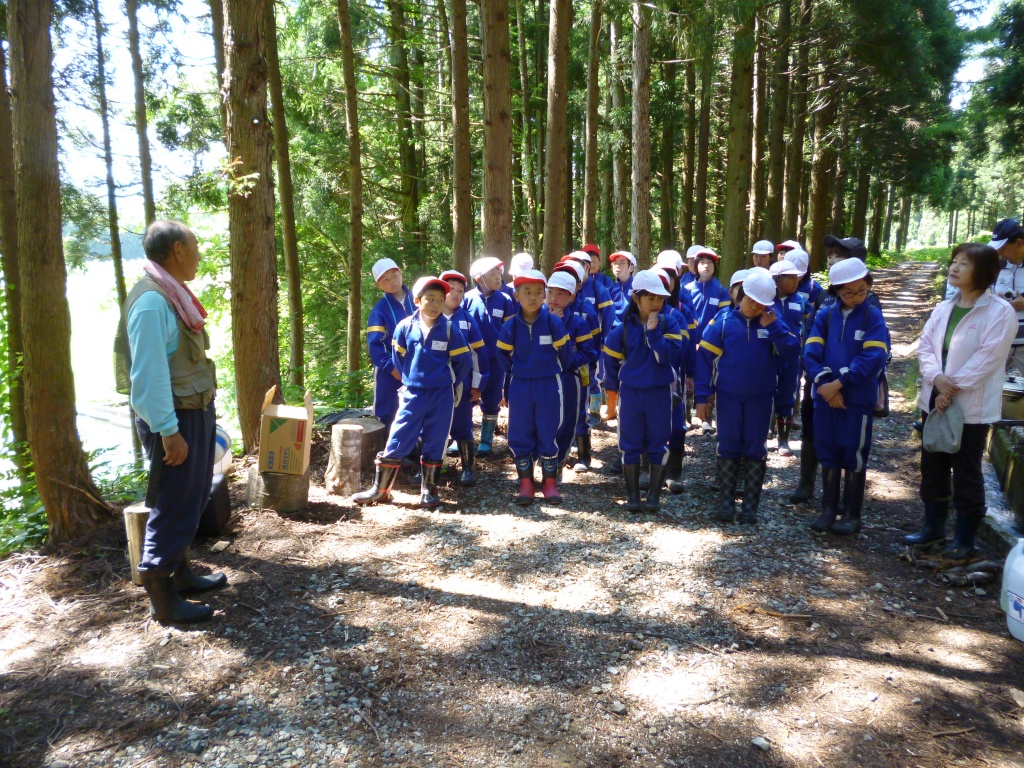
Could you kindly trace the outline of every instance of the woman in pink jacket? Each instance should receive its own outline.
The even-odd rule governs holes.
[[[920,496],[924,504],[925,520],[921,532],[903,537],[904,543],[921,547],[943,541],[951,496],[956,514],[954,539],[942,554],[948,559],[963,560],[974,552],[975,533],[986,512],[982,462],[990,425],[1000,419],[1005,361],[1016,332],[1016,315],[1010,304],[990,291],[1000,269],[998,253],[986,244],[966,243],[954,248],[948,278],[957,293],[937,306],[925,326],[917,352],[923,385],[918,405],[926,415],[933,407],[943,412],[954,400],[963,413],[964,423],[960,450],[955,454],[922,452]]]

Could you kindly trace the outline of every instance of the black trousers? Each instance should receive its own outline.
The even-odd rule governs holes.
[[[986,511],[982,463],[990,426],[986,424],[964,424],[960,450],[954,454],[928,452],[921,448],[921,475],[920,498],[925,502],[953,498],[953,508],[958,512],[981,518]]]
[[[173,571],[182,563],[185,551],[195,536],[201,515],[210,497],[215,443],[216,411],[213,401],[205,409],[187,410],[176,410],[180,433],[188,445],[188,456],[181,465],[174,467],[163,464],[157,470],[158,476],[155,502],[151,502],[151,507],[139,570],[166,572]],[[142,443],[151,461],[151,475],[154,471],[153,460],[163,462],[163,450],[153,451],[161,437],[153,433],[145,422],[137,418],[136,422]]]

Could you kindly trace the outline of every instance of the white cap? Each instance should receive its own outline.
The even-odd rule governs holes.
[[[504,267],[503,262],[499,259],[495,257],[483,257],[473,262],[470,269],[471,276],[474,280],[480,277],[487,272],[497,267]]]
[[[769,270],[770,274],[774,277],[779,276],[802,276],[804,273],[800,268],[788,260],[780,260],[770,265]]]
[[[581,284],[589,272],[581,263],[570,260],[568,261],[564,261],[557,266],[572,269],[576,275]]]
[[[575,294],[577,287],[577,282],[566,272],[554,272],[549,279],[548,277],[547,288],[558,288],[566,291],[571,294]]]
[[[529,269],[533,269],[534,265],[534,261],[531,254],[525,252],[521,252],[516,254],[512,257],[508,271],[510,276],[514,277],[524,270]]]
[[[747,276],[744,280],[742,286],[745,295],[750,297],[754,301],[765,306],[771,305],[774,301],[776,296],[776,288],[774,280],[768,270],[756,267],[749,270]]]
[[[666,297],[671,294],[665,287],[660,276],[654,270],[644,270],[637,273],[633,278],[632,289],[634,293],[641,291],[646,291],[652,294]]]
[[[436,277],[430,276],[426,276],[418,278],[413,287],[413,296],[418,300],[423,292],[429,288],[438,288],[447,296],[451,289],[449,285],[444,281]]]
[[[787,240],[779,244],[778,248],[790,250],[795,249],[802,249],[801,245],[798,241],[791,239],[792,240]]]
[[[661,251],[658,255],[655,263],[660,266],[669,266],[677,272],[682,269],[684,262],[683,258],[678,251],[669,249]]]
[[[609,263],[610,263],[618,259],[624,258],[629,261],[634,268],[636,267],[636,259],[629,251],[616,251],[609,255]]]
[[[688,260],[696,257],[699,252],[706,249],[703,245],[697,245],[695,244],[688,248],[686,254],[686,259]]]
[[[590,254],[583,251],[573,251],[565,257],[568,259],[576,260],[584,262],[588,264],[592,263],[592,259]]]
[[[378,281],[383,274],[392,269],[399,269],[399,265],[391,258],[384,258],[375,262],[372,268],[372,274],[375,282]]]
[[[830,285],[841,285],[853,282],[865,278],[868,274],[868,270],[865,264],[860,259],[854,258],[848,258],[834,264],[829,271],[829,279]]]
[[[799,246],[785,253],[785,259],[802,271],[799,273],[802,275],[808,271],[809,265],[809,256],[807,252]]]
[[[741,269],[733,273],[732,277],[730,279],[729,286],[730,288],[738,283],[742,283],[748,275],[749,270],[745,269]]]
[[[773,253],[775,249],[773,243],[767,240],[760,240],[755,243],[752,248],[752,253],[757,254],[769,255]]]
[[[524,270],[514,278],[513,283],[514,287],[518,288],[521,285],[529,283],[538,283],[547,286],[547,281],[543,274],[537,270]]]

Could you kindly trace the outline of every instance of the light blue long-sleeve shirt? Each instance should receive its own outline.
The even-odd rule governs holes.
[[[165,299],[157,291],[147,291],[137,299],[128,314],[126,325],[132,356],[131,373],[131,403],[135,411],[149,426],[152,431],[166,437],[178,432],[178,422],[174,407],[169,362],[177,350],[179,342],[177,317]]]

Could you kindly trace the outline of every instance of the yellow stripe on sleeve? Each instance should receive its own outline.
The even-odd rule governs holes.
[[[688,327],[691,331],[697,328],[697,323],[695,322],[691,322]]]
[[[479,341],[472,343],[469,345],[471,349],[478,349],[484,346],[485,342],[483,340],[479,340]]]
[[[511,320],[512,320],[515,315],[508,315],[503,318],[503,322],[507,322]]]
[[[507,351],[513,351],[514,348],[513,345],[507,343],[500,340],[496,342],[498,348]]]
[[[406,349],[401,347],[397,343],[393,342],[393,346],[400,354],[405,355],[406,353]]]
[[[606,345],[603,349],[603,352],[616,359],[620,360],[624,360],[624,355],[621,353],[609,348]]]
[[[699,345],[699,346],[704,348],[710,351],[715,355],[720,356],[723,354],[723,350],[720,348],[715,346],[704,340],[702,340]]]
[[[367,326],[367,333],[376,332],[387,333],[387,329],[382,326]]]
[[[576,338],[576,343],[582,343],[586,341],[591,340],[593,336],[592,332],[587,334]]]
[[[682,335],[680,334],[664,334],[664,338],[673,340],[677,340],[681,341],[682,339]]]
[[[886,344],[881,341],[870,340],[864,342],[863,345],[864,348],[873,347],[877,347],[881,348],[888,353],[888,349]]]
[[[458,356],[464,353],[468,353],[471,349],[467,346],[466,346],[450,351],[450,357]]]
[[[553,346],[557,349],[564,345],[568,343],[570,336],[567,334],[562,338],[553,342]]]
[[[602,309],[606,307],[610,306],[614,303],[610,300],[603,303],[597,305],[597,309]]]
[[[688,332],[686,330],[682,330],[681,333],[682,337],[686,339],[686,340],[690,340],[690,336]]]
[[[823,345],[825,344],[825,340],[821,337],[814,336],[816,337],[809,337],[805,343],[805,344],[816,343]]]

